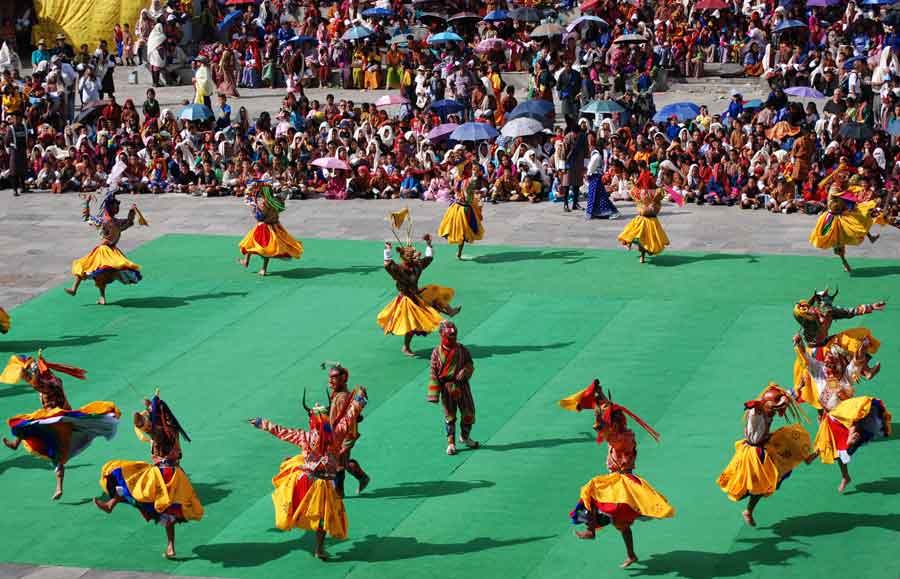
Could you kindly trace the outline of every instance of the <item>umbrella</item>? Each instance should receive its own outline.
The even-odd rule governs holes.
[[[463,104],[457,101],[450,99],[445,99],[431,103],[430,108],[441,116],[444,116],[462,111],[465,108]]]
[[[784,93],[791,96],[802,98],[820,99],[825,97],[822,93],[811,87],[803,86],[796,86],[784,89]]]
[[[792,20],[788,19],[790,20],[786,20],[777,26],[773,31],[777,33],[792,29],[803,29],[808,27],[804,22],[797,20]]]
[[[475,48],[475,52],[480,53],[484,53],[489,52],[495,50],[500,50],[505,47],[505,43],[503,40],[496,38],[489,38],[481,41]]]
[[[375,7],[364,10],[361,14],[365,17],[389,17],[395,14],[393,10],[387,8]]]
[[[537,27],[530,33],[530,37],[535,38],[558,36],[563,34],[564,30],[560,25],[553,23],[545,23]]]
[[[247,5],[256,4],[256,0],[227,0],[225,4],[228,6],[243,5]]]
[[[521,102],[513,109],[512,114],[521,113],[532,113],[543,116],[546,116],[554,112],[554,106],[552,102],[540,99],[532,99]]]
[[[450,135],[451,139],[457,141],[476,141],[491,140],[497,137],[499,133],[491,125],[484,123],[472,122],[468,122],[457,127]]]
[[[360,39],[365,38],[373,34],[372,30],[366,27],[362,26],[355,26],[343,34],[342,39],[345,40],[356,40]]]
[[[102,110],[109,102],[105,100],[95,100],[83,104],[81,110],[75,119],[75,122],[84,123],[89,123],[92,118],[99,115]]]
[[[581,4],[580,8],[581,12],[587,12],[592,10],[600,5],[601,0],[588,0]]]
[[[866,57],[860,56],[854,56],[844,61],[843,66],[844,70],[850,70],[855,62],[860,61],[867,61]]]
[[[726,8],[728,6],[724,0],[700,0],[693,6],[697,10],[721,10]]]
[[[350,166],[347,162],[335,157],[323,157],[313,160],[311,164],[318,167],[328,169],[333,169],[350,170]]]
[[[296,35],[292,37],[286,42],[293,43],[297,43],[310,42],[316,44],[318,43],[318,40],[314,37],[307,35]]]
[[[743,110],[753,110],[762,108],[763,104],[762,99],[753,99],[743,103]]]
[[[834,6],[840,4],[841,0],[807,0],[807,7],[825,7]]]
[[[582,24],[586,22],[594,22],[599,24],[605,27],[609,24],[603,19],[596,16],[588,15],[582,15],[571,22],[567,25],[566,30],[568,32],[572,32],[576,28]]]
[[[433,129],[426,135],[429,140],[434,141],[440,140],[449,136],[459,125],[455,123],[446,123],[438,126]]]
[[[218,32],[226,32],[233,25],[243,16],[242,12],[238,10],[230,13],[225,16],[223,20],[219,23],[217,28]]]
[[[445,14],[429,12],[424,12],[419,16],[419,20],[423,22],[423,23],[430,19],[438,21],[442,23],[446,21],[448,17]]]
[[[287,121],[283,121],[278,124],[276,128],[275,133],[276,138],[282,135],[286,135],[293,126]]]
[[[699,108],[696,104],[684,102],[674,103],[665,106],[660,109],[653,118],[654,122],[663,122],[673,116],[682,122],[691,120],[695,118],[699,115]]]
[[[470,12],[460,12],[455,14],[454,14],[448,18],[448,22],[452,22],[465,21],[469,20],[474,21],[482,20],[480,16],[474,13]]]
[[[590,102],[581,109],[581,113],[597,114],[607,114],[620,113],[625,111],[625,108],[615,101],[607,100],[605,101],[598,100]]]
[[[385,95],[376,100],[375,103],[376,107],[390,106],[397,105],[408,104],[410,101],[406,98],[400,95]]]
[[[862,5],[887,5],[894,4],[895,0],[863,0]]]
[[[539,22],[542,18],[541,12],[533,8],[518,8],[510,11],[509,15],[513,20],[529,22]]]
[[[841,137],[857,140],[869,140],[874,134],[873,130],[863,123],[851,122],[847,122],[840,127],[839,134]]]
[[[636,44],[648,42],[647,41],[646,37],[638,34],[623,34],[614,40],[614,43],[619,44]]]
[[[495,10],[485,15],[482,21],[491,22],[507,20],[511,20],[511,17],[508,11],[504,10]]]
[[[893,136],[900,136],[900,119],[893,119],[888,125],[886,132]]]
[[[444,42],[460,42],[464,39],[452,31],[445,31],[440,33],[433,35],[428,39],[428,44],[436,44]]]
[[[182,109],[178,117],[183,120],[194,121],[203,121],[214,117],[212,110],[208,107],[201,104],[193,103]]]
[[[388,42],[388,44],[395,45],[404,44],[408,44],[409,40],[408,41],[409,34],[399,34],[392,37]]]
[[[514,138],[518,137],[534,135],[544,130],[544,125],[540,121],[530,118],[524,117],[520,117],[507,122],[503,127],[501,132],[503,136]]]

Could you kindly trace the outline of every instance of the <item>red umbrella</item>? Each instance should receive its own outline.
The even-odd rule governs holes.
[[[694,6],[696,10],[721,10],[726,8],[728,6],[724,0],[699,0]]]
[[[231,6],[238,5],[255,4],[257,0],[227,0],[225,4]]]
[[[582,12],[587,12],[592,10],[598,7],[602,0],[588,0],[579,7]]]

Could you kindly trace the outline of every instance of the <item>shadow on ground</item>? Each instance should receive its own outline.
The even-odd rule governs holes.
[[[879,266],[861,267],[853,268],[850,274],[850,277],[867,278],[892,276],[895,275],[900,275],[900,266],[894,265],[890,265],[886,266]]]
[[[199,483],[192,483],[195,491],[202,505],[206,506],[220,502],[229,496],[233,491],[221,482],[205,483],[201,482]]]
[[[129,298],[118,300],[114,302],[108,302],[108,305],[129,308],[141,308],[164,309],[182,307],[189,305],[192,302],[204,300],[218,299],[222,299],[234,297],[245,297],[249,292],[218,292],[216,293],[202,294],[180,297],[162,296],[158,296],[142,298]]]
[[[100,334],[96,335],[71,335],[63,336],[57,339],[35,340],[20,340],[0,341],[0,352],[5,352],[26,354],[34,352],[40,349],[70,347],[89,345],[105,341],[110,338],[116,337],[116,334]]]
[[[550,251],[536,250],[528,250],[526,251],[513,251],[494,253],[476,256],[470,260],[479,263],[502,263],[539,260],[553,260],[562,261],[567,264],[573,264],[585,260],[594,259],[594,256],[585,256],[584,252],[573,250],[554,250]]]
[[[824,512],[788,518],[767,528],[783,539],[800,536],[809,537],[845,533],[860,527],[874,527],[897,532],[900,531],[900,514],[895,513],[885,514],[867,514]]]
[[[383,270],[383,266],[349,266],[351,267],[339,268],[299,267],[294,269],[278,271],[269,270],[268,275],[274,277],[282,277],[290,279],[309,279],[324,276],[346,274],[367,275],[377,271]]]
[[[586,443],[592,441],[593,437],[587,433],[582,433],[583,437],[571,438],[551,438],[517,442],[505,444],[482,444],[480,448],[487,450],[504,452],[503,451],[519,450],[541,448],[552,448],[565,445]]]
[[[197,558],[221,565],[226,568],[237,567],[256,567],[281,558],[295,552],[301,553],[305,551],[311,558],[315,545],[315,533],[303,533],[299,535],[293,533],[294,540],[274,543],[270,542],[245,542],[199,545],[192,549]]]
[[[894,495],[900,495],[900,477],[886,477],[876,481],[857,483],[851,491],[844,493],[846,495],[850,495],[864,493],[871,494]]]
[[[469,351],[474,359],[488,358],[495,356],[505,356],[523,353],[531,353],[554,349],[565,348],[574,344],[574,340],[567,342],[558,342],[550,344],[545,344],[505,346],[486,346],[465,344]]]
[[[474,538],[466,542],[445,544],[421,542],[413,537],[400,537],[369,535],[353,543],[350,549],[336,556],[336,560],[341,561],[384,562],[431,556],[463,555],[498,548],[553,539],[556,536],[543,536],[504,540],[498,540],[485,537]]]
[[[11,469],[44,470],[49,473],[53,473],[53,465],[48,461],[39,459],[30,455],[22,454],[14,458],[0,462],[0,477],[7,471]],[[66,464],[66,471],[93,466],[90,464]],[[52,489],[53,477],[48,474],[48,484]],[[24,452],[24,448],[19,450]]]
[[[473,481],[426,481],[404,482],[391,487],[377,488],[352,498],[367,499],[424,499],[432,497],[455,495],[482,488],[487,488],[495,486],[494,481],[480,480]]]
[[[697,255],[669,254],[668,253],[650,257],[648,262],[656,266],[665,267],[674,267],[692,264],[692,263],[725,260],[745,260],[749,264],[755,264],[759,262],[755,255],[717,253],[713,254]]]

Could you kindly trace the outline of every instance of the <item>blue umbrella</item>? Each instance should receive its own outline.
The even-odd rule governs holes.
[[[653,117],[653,122],[664,122],[674,115],[681,122],[692,120],[699,115],[699,108],[696,104],[685,102],[679,103],[672,103],[661,108]]]
[[[498,131],[490,125],[485,123],[469,122],[461,125],[454,130],[450,135],[450,140],[461,141],[476,141],[491,140],[495,138],[499,135]]]
[[[754,110],[762,108],[763,104],[761,99],[753,99],[744,103],[743,104],[743,110]]]
[[[821,99],[825,98],[823,94],[814,88],[806,86],[797,86],[795,87],[791,87],[784,89],[784,93],[790,96],[801,98]]]
[[[341,40],[357,40],[368,37],[374,33],[372,30],[363,26],[355,26],[344,33]]]
[[[511,20],[511,17],[508,11],[504,10],[495,10],[485,15],[482,21],[491,22],[507,20]]]
[[[858,61],[867,61],[866,57],[859,56],[855,56],[848,59],[844,61],[843,66],[846,71],[852,69],[854,63]]]
[[[519,103],[513,110],[511,115],[515,115],[518,113],[530,113],[542,116],[546,116],[554,112],[554,106],[552,102],[540,99],[532,99]]]
[[[389,17],[395,15],[394,11],[386,8],[375,7],[363,11],[362,15],[366,17]]]
[[[452,31],[445,31],[429,37],[428,42],[430,44],[435,44],[443,42],[460,42],[464,39]]]
[[[240,11],[234,11],[225,16],[221,23],[219,23],[218,28],[218,32],[226,32],[236,21],[242,17],[243,13]]]
[[[623,107],[617,102],[608,100],[604,101],[596,100],[598,101],[592,101],[580,109],[582,113],[599,114],[607,114],[620,113],[625,111],[625,108]]]
[[[894,4],[895,0],[863,0],[862,5],[887,5]]]
[[[194,121],[202,121],[213,118],[213,113],[211,109],[204,105],[195,103],[187,106],[180,112],[179,117],[181,120]]]
[[[794,29],[807,28],[807,24],[801,21],[797,20],[786,20],[777,26],[773,31],[779,33],[787,30]]]
[[[455,100],[449,99],[445,99],[431,103],[430,108],[443,118],[447,115],[459,112],[465,108],[463,104]]]
[[[313,42],[311,43],[317,44],[318,42],[316,38],[308,35],[295,35],[295,36],[287,40],[287,42],[292,43]]]

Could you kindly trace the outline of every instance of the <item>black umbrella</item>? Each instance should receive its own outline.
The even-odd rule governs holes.
[[[97,100],[93,101],[89,101],[83,104],[80,112],[75,118],[75,122],[87,124],[95,117],[99,115],[102,110],[109,102],[105,100]]]
[[[839,134],[841,137],[857,140],[868,140],[874,136],[874,131],[868,126],[862,123],[854,122],[847,122],[840,127]]]

